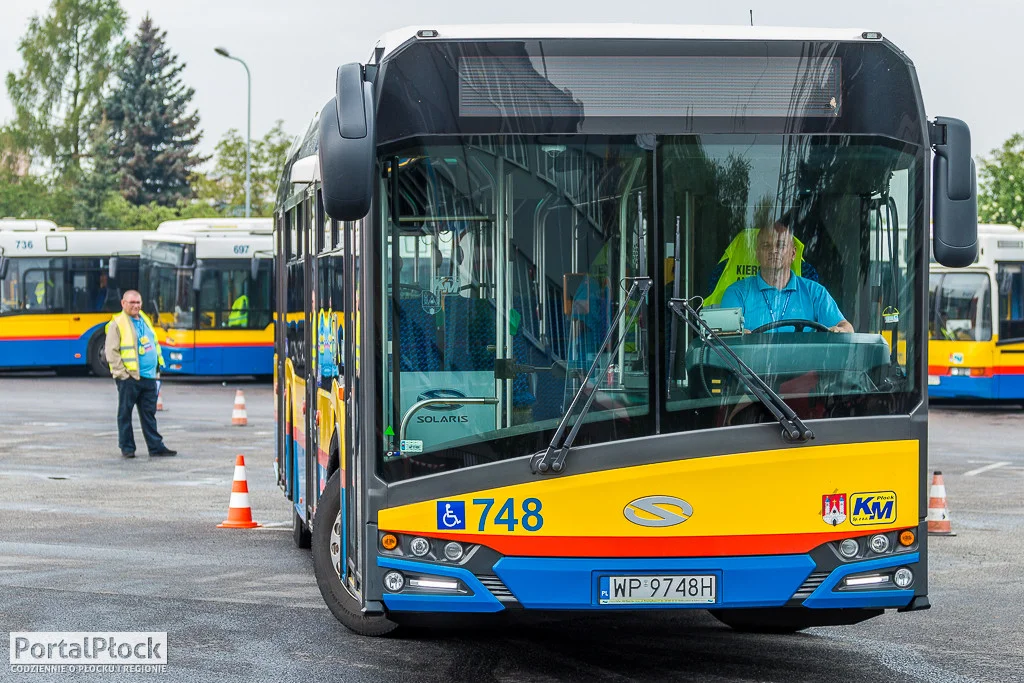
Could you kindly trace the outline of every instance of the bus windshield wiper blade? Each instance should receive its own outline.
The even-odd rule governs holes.
[[[698,337],[714,350],[726,365],[758,400],[769,410],[782,427],[782,438],[788,442],[805,442],[814,438],[814,434],[803,422],[786,402],[755,372],[750,368],[722,338],[701,318],[697,309],[693,308],[688,299],[674,298],[669,300],[669,308],[697,333]]]
[[[626,336],[625,331],[609,350],[607,358],[602,364],[602,355],[616,332],[619,323],[636,294],[637,301],[642,301],[653,283],[650,277],[637,277],[635,278],[623,278],[622,283],[631,282],[630,287],[622,304],[611,322],[607,333],[596,354],[593,362],[558,426],[547,449],[543,454],[539,453],[531,459],[531,466],[534,472],[545,473],[553,472],[558,473],[564,469],[564,463],[572,444],[597,393],[596,386],[591,388],[571,430],[562,443],[559,443],[573,415],[574,409],[586,393],[591,377],[604,375],[619,347],[624,343]],[[627,331],[632,327],[642,307],[637,305],[632,312],[623,329]],[[596,372],[600,365],[602,371]]]

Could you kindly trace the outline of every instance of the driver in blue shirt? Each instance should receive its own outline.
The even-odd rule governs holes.
[[[790,269],[796,253],[791,228],[777,221],[769,228],[761,229],[757,235],[756,254],[760,266],[759,273],[736,282],[726,289],[720,304],[721,308],[742,308],[745,332],[773,322],[802,319],[816,322],[836,333],[853,333],[853,327],[843,316],[834,299],[822,285],[797,275]],[[780,326],[775,330],[794,331],[796,326]]]

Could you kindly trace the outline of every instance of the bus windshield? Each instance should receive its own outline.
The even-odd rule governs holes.
[[[192,245],[164,242],[147,242],[143,244],[142,259],[140,265],[140,288],[146,298],[143,304],[144,310],[154,317],[154,321],[165,327],[173,329],[193,329],[195,314],[195,293],[193,287],[193,271],[194,249]]]
[[[920,379],[911,370],[921,353],[911,333],[920,317],[913,274],[922,255],[923,156],[919,147],[882,138],[828,135],[634,135],[476,136],[445,142],[404,142],[382,153],[383,251],[383,411],[395,435],[384,457],[384,475],[402,478],[542,451],[595,358],[603,370],[583,391],[597,392],[576,445],[656,433],[656,416],[662,432],[694,430],[774,419],[666,307],[670,297],[701,297],[707,306],[744,319],[725,340],[804,419],[906,412],[920,400]],[[769,295],[759,274],[757,234],[782,224],[795,252],[787,284]],[[618,310],[642,308],[631,326],[623,315],[603,358],[595,357]],[[630,278],[651,277],[655,285],[645,300],[627,300]],[[772,320],[819,317],[818,326],[762,328],[766,311]],[[736,298],[741,285],[771,301]],[[854,333],[831,332],[842,320]]]
[[[929,283],[929,337],[936,340],[989,341],[992,337],[992,317],[989,273],[980,272],[943,272],[930,274]]]
[[[250,260],[246,259],[206,259],[203,265],[199,296],[199,329],[229,328],[234,329],[264,329],[270,324],[272,317],[271,307],[272,303],[271,296],[273,272],[271,260],[262,260],[255,281],[251,276]]]

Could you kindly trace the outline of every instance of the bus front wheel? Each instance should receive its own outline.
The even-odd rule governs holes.
[[[398,625],[383,616],[369,616],[362,613],[360,602],[347,588],[340,579],[341,546],[340,519],[340,470],[336,470],[327,483],[314,515],[311,543],[314,571],[318,587],[325,602],[333,614],[345,627],[358,634],[368,636],[383,636],[394,630]]]
[[[87,349],[88,366],[95,376],[107,378],[111,377],[108,363],[105,356],[105,335],[102,331],[94,334],[90,340]]]

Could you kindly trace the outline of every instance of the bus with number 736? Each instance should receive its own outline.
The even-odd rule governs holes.
[[[876,31],[678,26],[516,25],[512,26],[427,26],[386,33],[364,62],[340,66],[335,91],[288,155],[275,213],[277,280],[276,393],[278,479],[293,507],[293,541],[311,549],[318,586],[333,615],[358,634],[381,635],[423,616],[573,611],[611,612],[700,608],[738,629],[793,631],[816,625],[855,623],[889,610],[912,611],[929,607],[926,536],[928,255],[953,268],[975,260],[976,189],[968,126],[955,118],[928,119],[910,58]],[[825,287],[854,332],[837,334],[815,320],[777,320],[744,334],[743,309],[703,306],[715,277],[759,277],[748,240],[775,223],[790,229],[801,248],[792,268]]]

